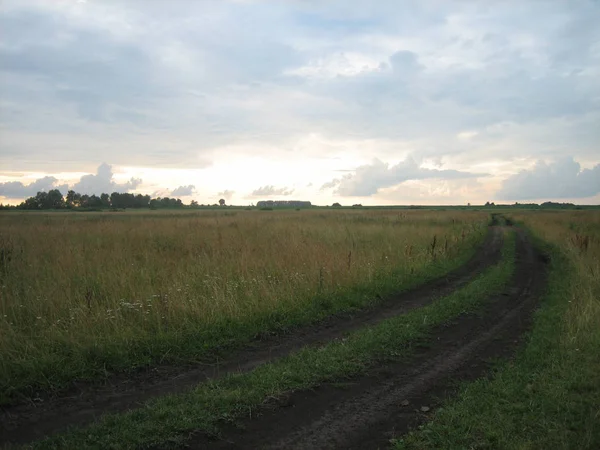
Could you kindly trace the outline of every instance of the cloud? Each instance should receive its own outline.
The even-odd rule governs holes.
[[[404,50],[403,51],[399,51],[391,55],[389,59],[394,74],[400,76],[413,75],[420,71],[423,67],[418,60],[418,55],[413,52]]]
[[[194,185],[188,185],[186,186],[180,186],[172,191],[170,194],[172,196],[179,197],[192,196],[195,190],[196,189]]]
[[[218,196],[223,198],[227,200],[231,199],[231,198],[235,192],[236,191],[230,190],[225,190],[217,193]]]
[[[40,178],[28,184],[24,184],[19,181],[9,181],[4,183],[0,183],[0,196],[8,198],[17,198],[31,197],[41,191],[48,191],[52,189],[57,189],[65,196],[69,188],[81,194],[86,194],[90,195],[94,194],[99,195],[105,192],[108,194],[115,192],[127,192],[135,190],[143,181],[138,178],[132,178],[125,183],[117,183],[113,178],[114,176],[111,165],[103,163],[98,166],[95,174],[83,175],[75,185],[62,184],[58,184],[59,180],[55,177],[51,176],[47,176]],[[179,186],[173,193],[179,189],[193,188],[195,186]]]
[[[591,197],[600,193],[600,164],[595,165],[592,169],[581,170],[581,165],[569,156],[560,159],[553,163],[548,164],[539,160],[531,170],[523,170],[518,173],[507,178],[502,184],[501,188],[496,195],[496,199],[507,200],[558,199]]]
[[[375,158],[371,164],[363,165],[355,169],[354,173],[346,175],[340,179],[335,179],[323,185],[320,190],[332,188],[338,186],[334,193],[344,196],[370,196],[376,194],[381,188],[385,188],[397,185],[409,180],[438,179],[458,179],[471,178],[484,176],[487,174],[465,172],[454,170],[447,170],[429,169],[420,167],[414,159],[409,157],[396,165],[392,166]]]
[[[0,26],[4,39],[0,49],[1,96],[0,101],[0,165],[4,170],[42,173],[77,172],[95,162],[98,154],[119,167],[199,169],[212,162],[202,183],[218,182],[245,193],[264,182],[265,174],[255,171],[237,179],[225,179],[219,171],[236,159],[252,158],[288,163],[271,182],[305,186],[309,179],[295,179],[292,158],[314,166],[314,174],[331,173],[330,159],[339,156],[341,165],[353,167],[374,157],[389,162],[411,152],[431,160],[439,157],[459,170],[496,160],[511,161],[514,156],[548,160],[573,153],[578,161],[595,161],[600,134],[598,101],[600,89],[599,2],[527,2],[509,0],[491,9],[480,2],[406,2],[400,10],[394,0],[380,0],[376,9],[359,0],[340,2],[265,2],[246,1],[196,2],[142,2],[135,0],[112,2],[50,2],[38,0],[4,0],[0,9]],[[347,192],[379,192],[379,181],[366,187],[359,174],[327,183]],[[183,180],[157,180],[156,189],[200,181],[192,176]],[[295,150],[310,132],[325,138],[302,151]],[[198,186],[200,192],[214,192],[220,188],[214,185]],[[375,176],[391,178],[390,167]],[[15,185],[4,189],[25,189]]]
[[[459,133],[455,136],[460,140],[468,140],[477,136],[478,134],[478,132],[474,131],[464,131]]]
[[[21,182],[16,181],[0,183],[0,196],[15,199],[33,196],[42,191],[46,192],[53,189],[59,189],[63,194],[67,189],[67,185],[57,185],[58,181],[54,176],[46,176],[36,180],[29,184],[24,184]]]
[[[141,184],[142,180],[138,178],[131,178],[128,182],[120,184],[115,182],[113,178],[112,166],[103,162],[98,168],[96,174],[90,174],[82,176],[79,181],[71,188],[76,192],[89,195],[96,194],[118,192],[124,193],[135,189]]]
[[[329,182],[324,183],[320,188],[320,191],[322,191],[333,188],[340,184],[341,180],[337,178]]]
[[[67,184],[58,185],[58,179],[52,176],[46,176],[38,179],[31,183],[26,185],[18,181],[0,183],[0,195],[9,198],[21,198],[33,196],[40,191],[47,191],[53,189],[59,189],[64,195],[70,189],[82,194],[86,194],[90,195],[95,194],[118,192],[128,192],[135,189],[141,184],[142,180],[138,178],[131,178],[128,182],[120,184],[114,181],[113,177],[112,166],[103,162],[98,168],[96,174],[91,174],[83,175],[78,182],[71,186]]]
[[[289,189],[286,187],[276,188],[272,185],[266,185],[265,187],[260,187],[252,192],[251,196],[286,196],[291,195],[294,191],[294,189]]]

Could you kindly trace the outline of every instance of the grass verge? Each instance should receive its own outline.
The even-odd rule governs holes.
[[[449,401],[433,415],[430,422],[394,443],[395,449],[457,449],[461,448],[482,449],[492,448],[513,449],[585,449],[600,448],[600,283],[599,279],[600,233],[597,219],[586,226],[585,221],[573,221],[556,213],[553,217],[547,216],[542,218],[533,214],[516,217],[552,244],[543,244],[538,238],[538,245],[543,245],[551,259],[548,288],[542,306],[536,314],[534,325],[528,344],[513,362],[509,362],[499,368],[492,379],[482,379],[464,386],[457,398]]]
[[[515,265],[515,235],[510,232],[505,240],[502,261],[466,286],[424,308],[387,320],[376,326],[354,332],[347,339],[334,341],[321,348],[306,348],[276,362],[262,366],[249,373],[229,376],[223,379],[202,384],[189,393],[161,398],[150,402],[143,408],[122,414],[106,416],[99,422],[85,429],[79,429],[32,444],[33,448],[137,448],[155,445],[174,446],[184,444],[190,433],[198,430],[218,434],[220,423],[249,415],[271,398],[276,398],[287,392],[310,388],[322,383],[343,379],[361,374],[378,362],[397,359],[409,353],[411,343],[424,339],[431,328],[464,313],[477,310],[489,296],[500,292],[512,277]]]

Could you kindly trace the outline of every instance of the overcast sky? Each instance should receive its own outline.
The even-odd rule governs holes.
[[[600,204],[600,1],[417,1],[411,2],[342,0],[338,1],[46,0],[0,0],[0,201],[15,203],[39,190],[76,188],[82,192],[129,191],[214,203],[221,197],[234,204],[250,204],[262,199],[298,199],[320,204],[454,204],[550,200]]]

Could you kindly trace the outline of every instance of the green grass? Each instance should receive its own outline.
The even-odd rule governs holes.
[[[102,380],[116,372],[131,372],[157,364],[182,364],[212,361],[263,335],[286,333],[289,329],[323,319],[327,316],[372,306],[390,293],[405,290],[442,275],[466,262],[483,238],[488,218],[486,213],[409,211],[338,212],[340,211],[282,211],[267,215],[254,211],[209,211],[108,213],[0,215],[0,405],[45,391],[62,390],[74,380]],[[432,238],[437,237],[437,247],[431,251]]]
[[[534,325],[528,344],[518,355],[515,360],[500,367],[491,379],[482,379],[464,386],[457,398],[449,401],[434,414],[430,422],[396,442],[395,449],[600,449],[600,288],[599,275],[600,238],[599,215],[594,218],[569,217],[566,213],[543,217],[530,214],[517,217],[552,244],[544,244],[548,253],[552,254],[548,288],[541,307],[536,314]],[[583,245],[584,239],[575,236],[589,236],[588,244]]]
[[[161,398],[147,403],[144,407],[127,413],[107,416],[97,423],[85,429],[79,429],[33,444],[33,448],[136,448],[154,445],[173,446],[184,444],[193,430],[218,434],[221,422],[250,416],[267,401],[292,391],[310,388],[322,383],[344,381],[363,373],[379,362],[396,360],[409,354],[413,343],[423,341],[432,327],[446,322],[464,313],[476,311],[483,306],[489,296],[501,291],[511,278],[515,268],[515,234],[509,233],[505,241],[502,261],[463,288],[425,307],[385,321],[375,326],[354,332],[345,339],[334,341],[321,348],[306,348],[283,359],[262,366],[249,373],[232,375],[220,380],[202,384],[189,393]]]

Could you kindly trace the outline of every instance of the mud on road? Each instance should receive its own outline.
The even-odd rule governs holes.
[[[242,449],[253,448],[288,449],[353,449],[386,448],[391,438],[404,434],[411,428],[427,419],[421,408],[431,411],[445,397],[456,391],[458,382],[473,380],[486,374],[490,367],[490,361],[513,354],[532,321],[532,315],[546,280],[545,258],[535,250],[522,230],[517,229],[517,265],[512,282],[503,293],[490,299],[483,313],[466,315],[457,318],[451,323],[436,327],[431,334],[430,345],[419,349],[409,358],[396,364],[379,367],[342,388],[332,385],[323,385],[311,391],[297,392],[265,409],[258,419],[244,421],[236,427],[230,426],[219,439],[204,435],[197,435],[190,448]]]

